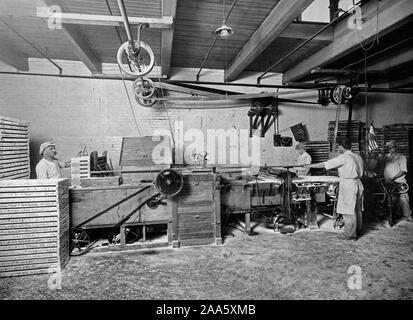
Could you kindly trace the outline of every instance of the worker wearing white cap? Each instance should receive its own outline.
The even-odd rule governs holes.
[[[70,162],[64,164],[59,161],[56,157],[57,151],[56,153],[55,145],[51,142],[45,142],[40,145],[39,154],[43,157],[39,162],[36,167],[36,171],[37,179],[57,179],[62,177],[62,173],[61,168],[68,167]]]
[[[298,152],[297,163],[299,166],[312,164],[311,163],[312,161],[312,157],[306,152],[306,147],[304,143],[300,142],[295,147]],[[297,167],[295,170],[299,176],[304,176],[308,175],[310,168]]]
[[[407,161],[406,157],[402,154],[397,152],[397,143],[393,140],[391,140],[386,143],[386,147],[388,147],[389,153],[384,157],[385,164],[385,168],[383,174],[386,182],[391,182],[407,184],[406,178],[407,170]],[[402,193],[394,197],[393,201],[398,201],[399,206],[401,210],[402,215],[404,220],[412,221],[411,210],[409,202],[409,197],[407,191],[406,193]]]

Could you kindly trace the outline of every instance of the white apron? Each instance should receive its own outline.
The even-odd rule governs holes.
[[[360,179],[348,179],[340,178],[339,191],[337,206],[337,213],[342,214],[355,215],[356,205],[358,203],[362,204],[362,197],[364,189]]]

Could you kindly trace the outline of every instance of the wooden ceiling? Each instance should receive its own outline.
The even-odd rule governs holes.
[[[227,70],[227,81],[235,80],[244,71],[264,72],[275,63],[326,25],[325,23],[307,22],[298,22],[293,20],[314,0],[237,0],[227,20],[227,24],[234,29],[234,35],[226,40],[218,38],[213,48],[214,32],[221,25],[234,0],[123,0],[129,17],[161,19],[163,17],[173,17],[173,25],[169,28],[147,28],[142,30],[142,40],[150,45],[155,55],[157,65],[161,67],[163,76],[170,76],[170,68],[200,68],[209,50],[210,54],[202,68]],[[0,59],[18,69],[27,71],[27,57],[43,58],[42,54],[32,47],[27,41],[53,60],[71,60],[82,61],[92,73],[102,73],[101,63],[116,63],[116,54],[120,44],[127,39],[125,30],[122,26],[118,27],[89,22],[64,23],[62,29],[48,29],[47,19],[38,17],[38,7],[58,5],[64,13],[110,16],[120,16],[117,0],[1,0],[0,8]],[[312,80],[310,70],[318,66],[332,68],[341,68],[360,57],[359,48],[347,48],[341,44],[342,50],[335,47],[335,42],[349,32],[345,27],[346,21],[339,21],[337,24],[329,27],[272,70],[274,72],[285,72],[287,82],[291,81]],[[413,1],[401,0],[395,1],[381,0],[378,8],[376,4],[377,0],[363,2],[366,24],[372,21],[378,11],[384,26],[377,24],[380,34],[399,34],[399,37],[387,37],[376,52],[403,40],[397,30],[404,30],[403,36],[410,31],[413,14]],[[386,57],[403,54],[412,49],[411,41],[405,47],[386,52]],[[393,15],[394,27],[386,19],[386,15]],[[381,55],[371,59],[370,63],[377,62],[385,56]],[[372,37],[366,33],[365,44],[372,42]],[[311,59],[319,55],[328,59],[319,58],[320,64]],[[387,68],[385,74],[394,76],[394,70]],[[135,24],[132,28],[135,37],[137,28]],[[409,58],[402,63],[411,63],[413,58]],[[363,39],[364,34],[362,29],[359,36]],[[399,10],[394,3],[400,3]],[[410,77],[405,71],[405,77]]]

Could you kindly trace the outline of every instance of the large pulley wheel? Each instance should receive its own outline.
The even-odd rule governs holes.
[[[152,71],[155,62],[155,58],[150,46],[145,43],[140,41],[138,50],[138,44],[136,40],[134,42],[134,47],[130,46],[128,41],[121,45],[122,46],[118,49],[117,58],[117,62],[120,68],[128,75],[140,77],[146,75]]]
[[[340,103],[344,103],[353,97],[352,89],[351,87],[347,87],[343,85],[342,85],[335,87],[331,92],[330,97],[332,102],[338,105]]]
[[[183,179],[182,175],[178,172],[174,170],[170,169],[165,169],[158,174],[155,180],[155,186],[158,191],[163,195],[168,196],[173,196],[178,194],[182,190],[183,184]]]
[[[148,98],[144,97],[146,98],[139,97],[138,95],[135,95],[135,99],[141,106],[146,107],[150,107],[156,103],[157,101],[158,100],[154,99],[158,97],[156,90],[155,89],[154,95],[153,93],[152,97]]]
[[[88,233],[84,230],[80,228],[72,228],[70,231],[70,255],[73,256],[78,256],[83,254],[90,250],[91,246],[91,242]]]
[[[150,78],[144,77],[142,77],[135,80],[132,87],[135,95],[136,96],[142,99],[147,99],[152,97],[155,93],[155,88],[153,82]]]

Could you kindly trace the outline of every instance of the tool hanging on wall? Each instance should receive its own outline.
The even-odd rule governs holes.
[[[251,107],[247,114],[250,119],[249,137],[253,137],[253,130],[259,129],[258,128],[261,123],[261,137],[264,137],[270,126],[272,121],[275,123],[278,119],[278,98],[262,98],[253,100]]]

